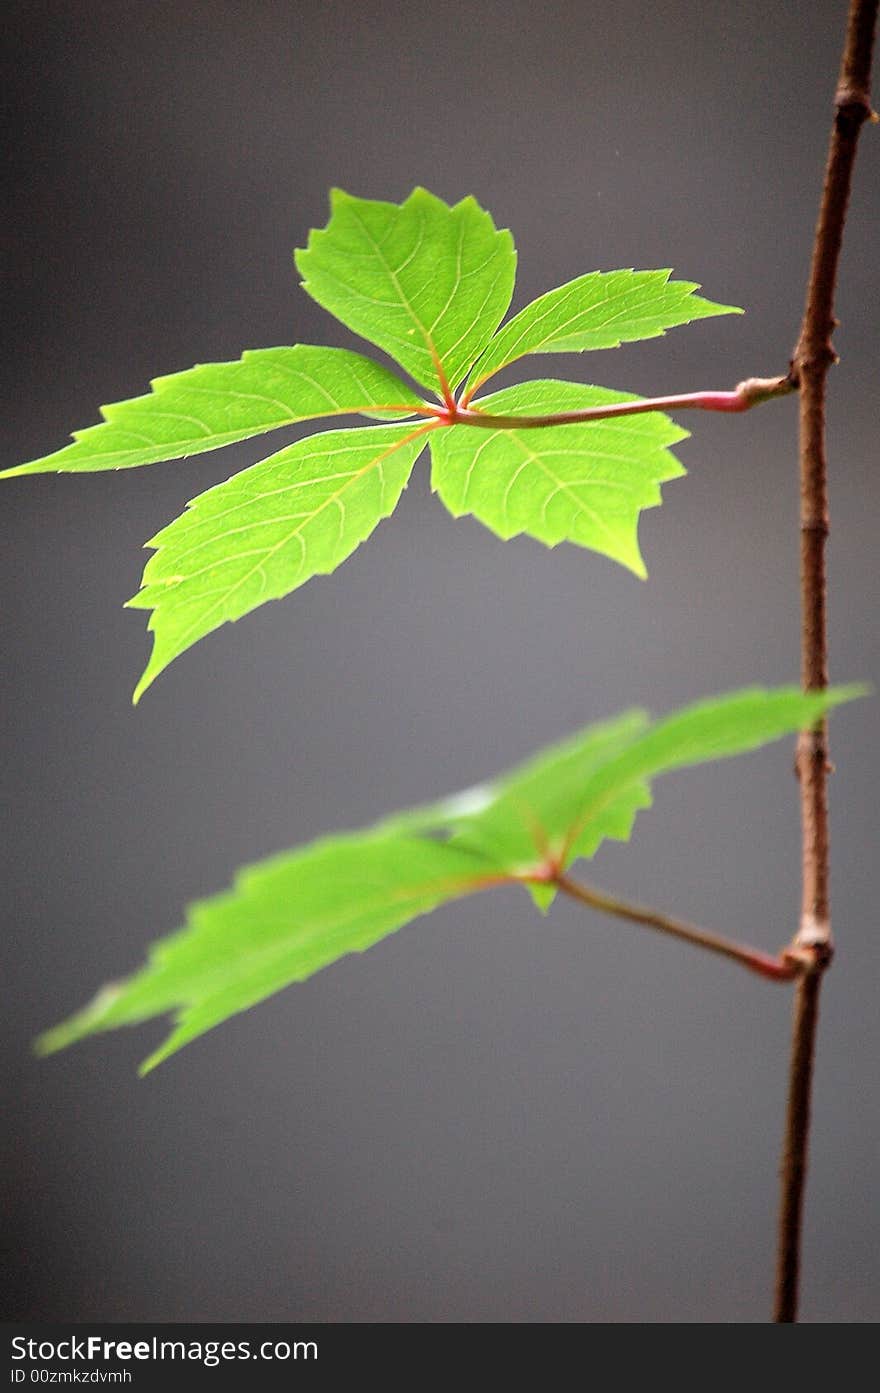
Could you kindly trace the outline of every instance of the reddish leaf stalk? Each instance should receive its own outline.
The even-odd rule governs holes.
[[[601,890],[573,880],[563,873],[558,873],[552,878],[558,889],[590,908],[649,927],[732,960],[754,973],[774,981],[790,981],[801,974],[802,968],[800,962],[785,952],[773,956],[761,950],[730,940],[686,922],[643,906],[625,902]]]
[[[870,73],[878,0],[851,0],[845,43],[835,101],[835,111],[801,330],[792,361],[791,376],[798,384],[800,396],[799,448],[801,492],[800,525],[801,530],[802,680],[805,690],[822,690],[828,685],[825,546],[829,528],[825,438],[825,399],[827,370],[836,360],[831,338],[834,327],[834,293],[858,139],[864,121],[875,118],[870,107]],[[804,1189],[807,1165],[812,1077],[821,981],[833,952],[829,906],[829,853],[827,803],[828,747],[825,721],[799,738],[796,765],[801,790],[803,912],[791,949],[805,965],[795,993],[792,1049],[783,1153],[774,1320],[780,1324],[797,1321]]]
[[[418,413],[434,415],[442,425],[468,425],[486,429],[535,429],[571,424],[579,424],[658,411],[675,411],[693,409],[727,413],[740,413],[774,397],[785,395],[797,388],[791,376],[770,379],[747,379],[731,391],[702,391],[588,407],[568,412],[529,416],[494,415],[481,410],[478,405],[469,408],[461,402],[448,402],[443,406],[425,405]]]

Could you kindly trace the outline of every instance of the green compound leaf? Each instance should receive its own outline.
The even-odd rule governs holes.
[[[192,906],[186,928],[155,946],[145,967],[130,979],[107,985],[86,1008],[39,1038],[37,1050],[47,1054],[94,1033],[173,1012],[176,1026],[164,1044],[145,1061],[142,1073],[227,1018],[350,953],[360,951],[446,901],[498,885],[521,882],[544,910],[557,892],[552,877],[579,857],[592,856],[604,838],[628,839],[637,809],[650,805],[650,779],[665,772],[751,750],[811,723],[832,707],[865,693],[854,685],[804,696],[797,688],[753,689],[705,701],[653,723],[644,712],[632,712],[586,729],[543,752],[500,779],[432,805],[394,815],[366,832],[327,838],[242,871],[232,890]]]
[[[343,349],[299,345],[246,351],[240,361],[202,365],[152,381],[152,394],[100,408],[106,422],[74,433],[74,443],[44,458],[0,472],[0,478],[43,472],[89,472],[129,468],[204,452],[304,420],[336,415],[364,414],[386,420],[410,416],[421,400],[392,373],[355,352]]]
[[[433,485],[455,516],[471,512],[504,539],[523,532],[552,545],[566,539],[604,553],[644,577],[637,537],[638,514],[660,502],[659,484],[684,472],[667,448],[687,434],[658,413],[610,421],[552,427],[487,430],[460,421],[454,426],[392,373],[349,350],[301,345],[248,351],[236,362],[203,365],[153,381],[151,394],[102,408],[105,422],[74,434],[74,443],[44,458],[1,471],[0,476],[119,469],[200,453],[302,420],[359,413],[383,421],[417,417],[386,472],[382,459],[354,468],[346,485],[323,494],[320,454],[347,451],[353,438],[343,432],[333,445],[326,436],[282,452],[247,474],[208,492],[150,544],[158,548],[132,606],[151,609],[155,647],[136,699],[170,660],[214,628],[336,566],[395,504],[398,470],[406,464],[410,432],[432,430]],[[400,205],[332,192],[330,220],[296,256],[307,292],[349,326],[392,354],[415,379],[436,391],[444,404],[479,358],[478,381],[524,352],[574,350],[658,334],[674,323],[732,310],[695,297],[693,283],[668,282],[668,272],[592,273],[540,299],[494,335],[513,294],[516,256],[512,240],[471,197],[451,206],[419,187]],[[579,384],[535,382],[469,405],[515,415],[548,413],[639,399]],[[295,519],[276,510],[286,490],[307,489]],[[236,527],[222,527],[216,516],[235,509]],[[379,498],[369,495],[373,479],[379,479]]]
[[[174,658],[225,622],[235,620],[267,601],[285,596],[316,574],[330,574],[395,508],[423,444],[424,426],[403,425],[337,430],[303,439],[197,497],[184,513],[147,543],[157,551],[146,565],[140,591],[128,604],[153,611],[148,626],[155,636],[151,658],[134,696],[135,701]]]
[[[87,1035],[174,1011],[176,1027],[169,1038],[143,1065],[143,1073],[219,1022],[348,954],[361,951],[445,901],[479,889],[492,879],[476,857],[443,843],[376,832],[325,839],[241,871],[232,890],[190,907],[187,929],[156,944],[145,967],[127,981],[106,986],[86,1009],[42,1037],[37,1046],[42,1054],[55,1051]]]
[[[641,510],[661,503],[660,484],[686,472],[668,449],[689,434],[660,412],[641,415],[537,429],[482,429],[460,424],[431,434],[432,486],[454,517],[472,514],[504,540],[523,533],[552,546],[568,540],[613,558],[641,577],[647,575],[638,544],[638,521]],[[506,389],[472,404],[489,414],[516,415],[555,413],[635,399],[632,395],[566,382],[539,381]]]
[[[636,271],[627,269],[606,272],[591,272],[541,296],[503,326],[471,373],[470,392],[494,374],[529,353],[574,352],[605,348],[663,335],[667,329],[710,316],[743,312],[739,308],[712,303],[692,293],[700,287],[694,283],[668,280],[671,270]]]
[[[307,249],[296,251],[296,264],[302,276],[304,289],[320,304],[357,333],[386,350],[416,380],[443,396],[443,375],[452,389],[461,381],[489,341],[510,304],[517,260],[510,232],[497,230],[491,218],[470,196],[452,207],[419,187],[400,205],[357,198],[336,189],[331,194],[331,218],[326,228],[311,232]]]

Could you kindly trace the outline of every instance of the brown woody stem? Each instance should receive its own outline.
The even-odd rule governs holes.
[[[792,361],[791,376],[799,385],[800,411],[802,682],[805,690],[821,690],[828,685],[825,546],[829,528],[825,442],[825,397],[827,372],[836,359],[832,343],[835,286],[858,138],[863,123],[871,117],[870,74],[878,0],[851,0],[823,189],[801,330]],[[799,738],[796,765],[800,785],[803,895],[800,925],[790,951],[804,966],[796,989],[787,1112],[781,1174],[781,1198],[774,1321],[788,1324],[797,1320],[803,1201],[807,1165],[812,1075],[821,981],[832,955],[829,903],[829,858],[827,800],[828,751],[825,721]]]

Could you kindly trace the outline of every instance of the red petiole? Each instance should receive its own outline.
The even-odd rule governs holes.
[[[774,397],[785,395],[797,389],[797,381],[790,375],[768,379],[751,378],[741,382],[734,391],[703,391],[601,405],[566,412],[529,416],[494,415],[475,406],[466,405],[466,395],[457,403],[443,378],[444,403],[439,405],[424,403],[418,410],[418,415],[431,416],[442,426],[467,425],[485,429],[533,429],[582,423],[659,411],[674,411],[695,409],[726,413],[740,413]]]

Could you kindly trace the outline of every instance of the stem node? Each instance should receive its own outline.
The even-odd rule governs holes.
[[[877,114],[873,112],[867,90],[839,87],[835,96],[835,118],[837,124],[858,129],[863,123],[873,121]]]

